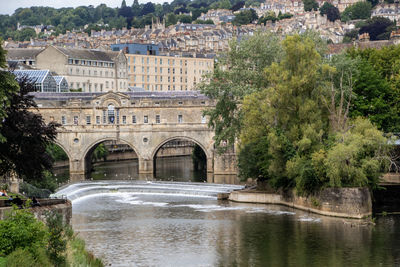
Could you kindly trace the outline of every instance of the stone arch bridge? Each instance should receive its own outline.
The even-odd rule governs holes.
[[[39,110],[46,122],[55,121],[63,126],[59,128],[56,143],[68,154],[70,165],[70,173],[71,181],[82,180],[90,169],[90,156],[95,147],[102,142],[112,140],[120,141],[129,145],[137,153],[139,166],[139,178],[152,178],[154,173],[154,159],[160,147],[169,141],[176,139],[190,140],[199,145],[203,150],[207,158],[207,182],[236,182],[236,158],[234,152],[218,155],[214,150],[213,130],[207,126],[207,119],[202,114],[204,109],[213,106],[213,102],[197,92],[190,92],[135,92],[117,93],[113,92],[103,93],[33,93],[34,98]]]

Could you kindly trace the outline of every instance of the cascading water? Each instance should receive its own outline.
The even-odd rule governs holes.
[[[243,186],[238,185],[216,184],[199,183],[177,182],[140,181],[136,180],[124,181],[117,181],[114,180],[110,181],[84,182],[72,184],[60,189],[52,197],[67,197],[69,200],[74,201],[83,197],[94,196],[98,196],[108,194],[128,193],[133,195],[138,194],[145,194],[149,195],[153,194],[160,195],[169,195],[184,196],[203,197],[216,198],[218,193],[226,193],[243,188]]]

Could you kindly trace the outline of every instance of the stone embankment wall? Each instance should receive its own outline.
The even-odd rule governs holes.
[[[72,216],[72,205],[70,201],[68,200],[55,200],[51,199],[49,200],[39,200],[42,206],[38,207],[34,207],[30,208],[36,218],[42,221],[45,221],[45,217],[47,212],[55,211],[61,214],[64,222],[70,225],[70,221]],[[0,207],[0,220],[2,220],[6,218],[8,213],[12,210],[12,207]]]
[[[298,196],[292,192],[282,194],[274,193],[270,193],[251,190],[247,190],[235,191],[230,194],[229,200],[237,202],[276,204],[283,205],[319,214],[338,217],[355,218],[359,219],[372,215],[372,202],[370,193],[367,188],[327,188],[316,194],[311,196],[305,197]]]

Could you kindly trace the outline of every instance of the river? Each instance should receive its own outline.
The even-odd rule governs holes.
[[[233,203],[226,201],[218,201],[215,196],[216,192],[226,192],[240,187],[232,185],[218,185],[203,183],[205,177],[191,171],[177,170],[177,164],[188,163],[188,159],[178,159],[163,163],[164,172],[157,170],[159,181],[138,181],[133,173],[135,162],[106,163],[95,167],[93,181],[67,187],[62,192],[72,199],[73,208],[72,227],[86,242],[87,248],[108,265],[115,266],[400,266],[400,217],[392,216],[377,217],[375,226],[365,224],[359,221],[320,216],[281,206]],[[94,181],[101,178],[114,181]]]

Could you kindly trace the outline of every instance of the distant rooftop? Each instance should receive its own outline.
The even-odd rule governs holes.
[[[163,92],[141,91],[136,91],[134,92],[116,92],[119,94],[124,94],[128,96],[132,99],[143,99],[145,98],[162,99],[209,99],[198,91],[173,91]],[[91,100],[96,97],[103,95],[108,93],[95,92],[97,93],[70,92],[66,93],[48,93],[34,92],[29,94],[35,97],[34,98],[38,100],[59,101],[65,101],[73,99]]]

